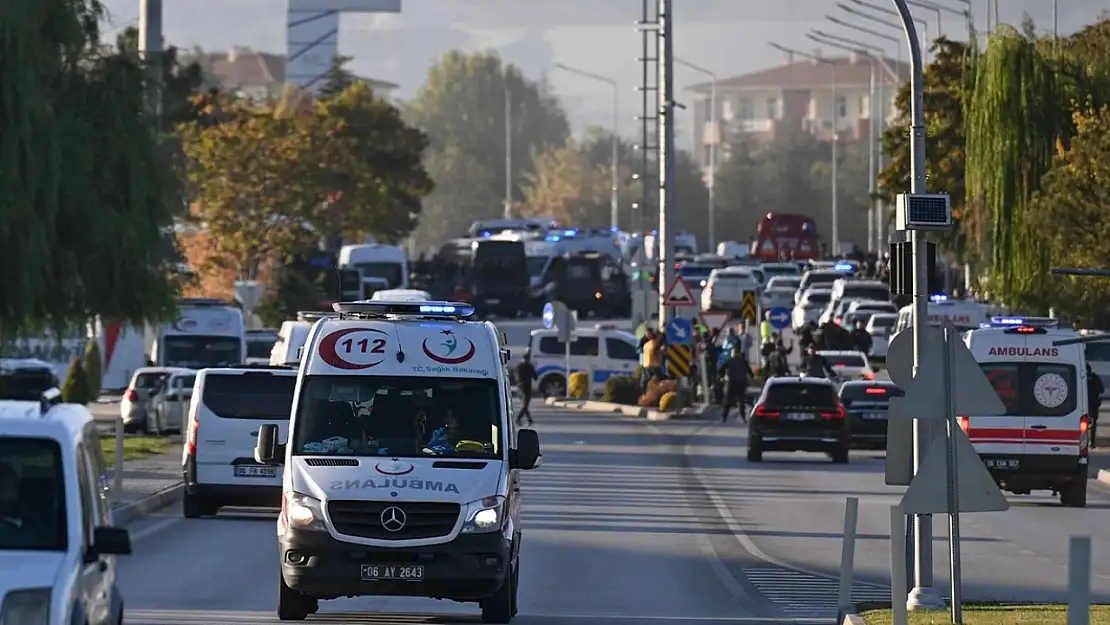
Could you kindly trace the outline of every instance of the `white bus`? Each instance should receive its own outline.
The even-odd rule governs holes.
[[[239,365],[246,361],[246,338],[244,318],[240,309],[222,300],[215,299],[185,298],[178,301],[178,317],[174,322],[151,327],[149,341],[151,345],[150,360],[154,366],[168,366],[195,369]]]

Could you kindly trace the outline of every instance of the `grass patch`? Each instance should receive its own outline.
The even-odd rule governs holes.
[[[124,461],[140,460],[152,456],[163,454],[171,450],[176,444],[166,437],[140,436],[127,436],[123,438],[124,446]],[[113,465],[115,460],[115,437],[110,435],[101,437],[101,447],[106,461],[109,466]]]
[[[1067,609],[1065,605],[1040,605],[964,604],[963,609],[963,625],[1066,625]],[[945,610],[934,612],[910,612],[908,621],[909,625],[949,625],[951,621],[950,612]],[[892,612],[888,609],[866,610],[861,613],[868,625],[890,625],[892,621]],[[1110,605],[1095,605],[1090,608],[1090,625],[1110,625]]]

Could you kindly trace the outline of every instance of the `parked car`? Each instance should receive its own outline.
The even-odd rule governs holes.
[[[144,367],[135,371],[128,387],[124,392],[120,402],[120,409],[125,431],[129,433],[157,431],[158,423],[152,423],[153,405],[152,400],[167,387],[171,377],[195,375],[195,370],[177,367]]]

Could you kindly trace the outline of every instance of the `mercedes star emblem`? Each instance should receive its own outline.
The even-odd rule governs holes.
[[[396,532],[402,530],[406,522],[406,514],[399,508],[394,506],[388,508],[383,511],[380,518],[383,528],[390,532]]]

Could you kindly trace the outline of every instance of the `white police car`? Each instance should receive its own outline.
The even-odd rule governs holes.
[[[607,380],[613,376],[633,376],[639,363],[637,348],[638,342],[634,334],[607,324],[599,324],[592,328],[579,328],[575,330],[575,340],[570,343],[570,364],[572,372],[585,371],[591,373],[590,389],[594,395],[601,395]],[[564,397],[566,389],[566,344],[560,341],[557,329],[538,329],[531,332],[529,349],[537,372],[536,390],[542,397]]]
[[[92,416],[84,406],[58,403],[61,395],[57,389],[49,389],[36,401],[4,398],[12,396],[0,393],[0,604],[0,624],[23,625],[71,624],[90,625],[115,625],[123,623],[123,600],[116,583],[115,556],[131,553],[128,530],[112,527],[111,512],[106,490],[106,478],[99,438]]]

